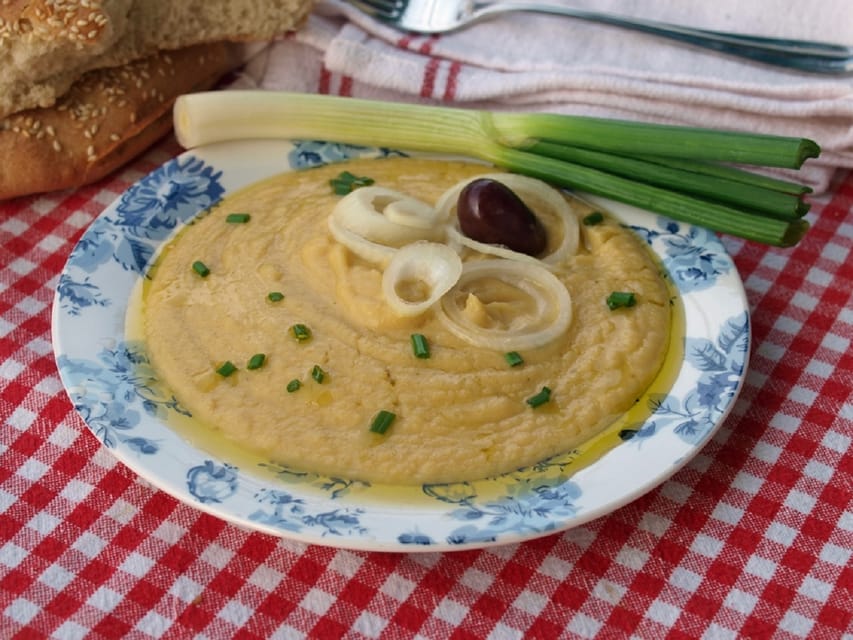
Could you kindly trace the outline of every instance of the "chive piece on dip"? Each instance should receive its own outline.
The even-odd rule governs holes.
[[[237,371],[237,367],[230,361],[226,361],[216,369],[216,372],[223,377],[228,377]]]
[[[233,213],[226,216],[226,222],[234,224],[243,224],[249,222],[251,216],[247,213]]]
[[[515,351],[504,353],[504,357],[507,363],[511,367],[515,367],[521,365],[524,361],[520,354]]]
[[[292,393],[298,390],[303,385],[299,379],[293,379],[287,384],[286,389],[288,393]]]
[[[192,263],[192,270],[201,277],[203,278],[207,277],[210,273],[209,269],[202,261],[198,260]]]
[[[317,383],[322,384],[326,376],[326,372],[318,365],[314,365],[311,371],[311,376]]]
[[[267,299],[271,302],[278,302],[284,299],[284,294],[278,291],[268,292]]]
[[[337,177],[330,180],[330,184],[333,190],[336,195],[347,195],[359,187],[373,185],[374,179],[364,176],[357,176],[348,171],[343,171]]]
[[[373,420],[370,427],[371,432],[379,434],[385,434],[392,424],[396,417],[395,413],[384,410],[380,410],[376,415]]]
[[[630,292],[626,292],[614,291],[607,297],[606,302],[609,309],[613,310],[621,308],[633,307],[636,303],[636,297],[634,293]]]
[[[543,386],[541,390],[536,394],[527,399],[525,402],[533,408],[536,408],[550,401],[551,397],[551,390],[548,386]]]
[[[603,214],[599,211],[595,211],[585,216],[582,220],[583,224],[587,226],[594,226],[599,224],[603,222],[604,218]]]
[[[419,333],[417,334],[411,334],[411,340],[414,356],[420,359],[426,359],[430,357],[430,351],[428,342],[425,336]]]
[[[249,360],[247,364],[247,369],[252,370],[258,369],[262,367],[264,363],[266,358],[265,354],[261,353],[257,353],[252,356]]]
[[[302,324],[296,324],[291,327],[291,331],[296,339],[301,342],[308,340],[311,336],[311,331],[306,325]]]

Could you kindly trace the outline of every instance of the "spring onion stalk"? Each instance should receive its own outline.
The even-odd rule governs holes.
[[[746,172],[715,163],[733,163],[766,167],[799,168],[806,159],[818,156],[819,146],[806,139],[647,124],[551,114],[507,113],[293,93],[258,91],[228,91],[181,95],[174,107],[175,134],[185,148],[229,140],[259,138],[315,139],[473,157],[514,172],[534,176],[560,186],[599,195],[676,219],[767,244],[790,246],[799,241],[809,226],[797,216],[806,212],[796,201],[807,189],[764,178],[744,176]],[[627,161],[589,166],[579,157],[571,161],[544,156],[536,151],[543,144],[577,148],[600,153],[599,159],[625,157],[666,167],[691,166],[680,178],[693,187],[651,184],[628,169],[616,170]],[[743,183],[756,190],[750,195],[720,197],[719,188],[701,186],[709,177]],[[794,198],[782,198],[783,205],[767,204],[774,199],[763,191],[794,193]]]

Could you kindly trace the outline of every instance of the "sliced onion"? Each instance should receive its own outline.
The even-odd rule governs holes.
[[[419,240],[436,238],[443,231],[436,225],[436,213],[434,208],[428,204],[406,194],[382,187],[369,186],[356,189],[338,202],[331,214],[339,226],[372,242],[394,247],[398,247]]]
[[[333,216],[329,216],[327,220],[327,224],[332,237],[338,242],[366,261],[381,265],[387,264],[391,259],[397,249],[388,246],[370,241],[359,235],[343,227],[337,222]]]
[[[448,330],[461,339],[475,346],[507,351],[531,349],[543,346],[565,333],[571,323],[572,317],[571,297],[564,285],[556,276],[541,265],[516,260],[488,259],[464,263],[462,273],[457,283],[441,300],[436,313]],[[483,282],[487,279],[497,279],[519,292],[519,298],[528,297],[536,308],[527,314],[516,314],[507,326],[499,325],[488,327],[474,321],[466,311],[469,306],[475,313],[478,308],[487,317],[489,301],[482,302]],[[518,299],[504,303],[518,309]],[[477,296],[478,284],[481,294]]]
[[[447,234],[453,241],[480,252],[508,259],[542,263],[549,268],[558,268],[568,257],[577,253],[579,241],[579,228],[577,219],[569,203],[558,190],[538,179],[511,173],[490,173],[463,180],[448,189],[439,199],[436,206],[439,219],[448,219]],[[502,183],[516,193],[534,213],[549,210],[561,220],[560,231],[562,235],[560,245],[547,255],[538,259],[510,249],[502,245],[487,244],[474,240],[463,234],[458,225],[456,207],[460,193],[471,181],[482,178],[491,179]]]
[[[384,271],[382,282],[382,288],[384,296],[389,305],[398,315],[409,317],[419,315],[431,307],[449,291],[459,279],[463,269],[462,261],[456,252],[446,245],[432,242],[420,241],[405,246],[396,251]],[[415,299],[407,299],[401,295],[401,286],[413,282],[426,288],[426,294]]]

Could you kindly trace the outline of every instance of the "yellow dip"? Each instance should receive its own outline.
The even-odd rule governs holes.
[[[521,353],[525,363],[510,368],[502,352],[471,346],[448,332],[431,311],[414,318],[398,318],[381,296],[381,270],[357,257],[331,237],[325,221],[340,198],[331,191],[329,180],[345,170],[431,203],[460,179],[492,171],[479,165],[397,158],[357,161],[280,175],[234,194],[182,232],[161,255],[143,301],[145,334],[150,356],[159,375],[200,424],[279,463],[324,474],[382,483],[425,483],[473,480],[523,467],[568,450],[597,433],[634,405],[655,377],[666,356],[671,323],[670,292],[656,262],[640,240],[613,220],[581,229],[581,248],[557,274],[571,294],[573,318],[569,329],[551,344]],[[633,291],[637,305],[612,311],[604,302],[612,291]],[[379,410],[394,412],[397,417],[384,436],[370,432],[370,425]],[[431,358],[415,358],[410,339],[412,332],[428,337]],[[550,402],[533,409],[526,401],[546,386],[553,390]],[[298,342],[289,328],[301,323],[311,330],[311,339]],[[228,224],[224,218],[234,212],[251,214],[247,224]],[[226,360],[239,369],[227,378],[215,371]],[[248,360],[261,352],[266,358],[260,369],[247,370]],[[190,266],[201,260],[211,272],[202,278]],[[583,203],[572,202],[579,219],[590,211]],[[316,364],[326,375],[320,384],[310,374]],[[296,392],[285,390],[294,378],[303,384]],[[272,303],[269,292],[281,292],[285,298]]]

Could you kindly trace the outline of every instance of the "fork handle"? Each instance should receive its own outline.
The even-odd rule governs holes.
[[[502,13],[523,11],[566,16],[586,21],[610,25],[663,37],[678,41],[767,63],[796,68],[812,72],[839,73],[853,71],[853,54],[850,47],[836,44],[804,40],[786,39],[723,32],[598,12],[589,11],[545,3],[509,3],[496,4],[490,3],[474,3],[474,13],[478,19],[489,17]]]

